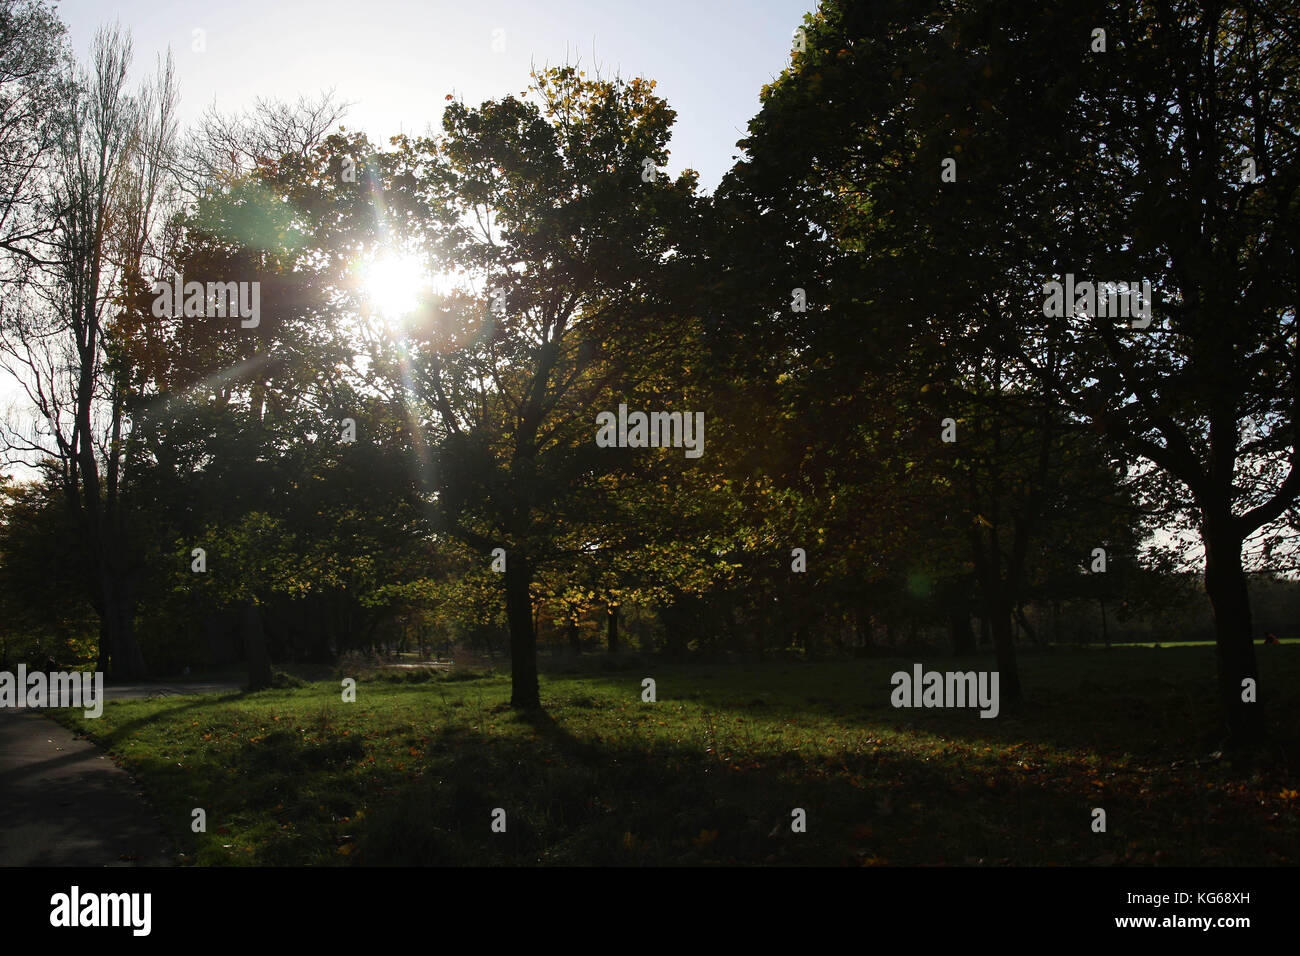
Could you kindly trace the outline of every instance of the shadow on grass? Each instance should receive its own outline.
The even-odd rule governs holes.
[[[1167,765],[1205,759],[1221,747],[1224,736],[1212,646],[1186,648],[1091,650],[1060,649],[1056,654],[1026,655],[1020,666],[1027,697],[1017,709],[1003,708],[996,718],[984,719],[973,709],[897,709],[890,705],[891,675],[900,670],[910,672],[913,659],[903,658],[842,662],[759,664],[749,663],[686,667],[663,663],[639,662],[646,676],[656,676],[660,701],[759,715],[785,712],[802,717],[817,715],[845,727],[868,730],[884,727],[901,732],[915,731],[974,744],[1001,746],[1021,742],[1110,758],[1129,757],[1147,764]],[[1261,680],[1269,688],[1269,746],[1236,762],[1242,772],[1281,767],[1293,774],[1300,755],[1300,648],[1280,647],[1261,661]],[[584,683],[633,698],[639,691],[640,670],[629,673],[614,667],[584,672]],[[936,655],[922,659],[926,670],[951,671],[988,670],[995,666],[990,658],[951,659]]]
[[[50,711],[51,716],[65,726],[88,737],[104,748],[111,751],[142,729],[167,720],[187,711],[196,710],[206,710],[214,704],[244,700],[251,694],[263,692],[244,690],[228,693],[198,695],[183,698],[174,706],[157,709],[145,715],[120,724],[115,724],[109,729],[100,732],[98,723],[88,719],[77,719],[75,712]],[[135,701],[127,700],[110,703],[131,705]]]
[[[1112,655],[1027,662],[1028,706],[1014,719],[981,720],[975,712],[896,710],[889,706],[889,674],[906,666],[899,660],[767,665],[649,665],[542,681],[546,712],[512,712],[504,678],[414,685],[376,681],[356,710],[295,692],[272,698],[264,709],[247,693],[163,705],[106,730],[104,742],[125,745],[145,732],[153,736],[136,760],[175,825],[188,830],[189,807],[207,806],[212,828],[228,827],[232,835],[185,835],[200,863],[431,865],[605,865],[1106,864],[1227,865],[1294,862],[1299,832],[1287,767],[1242,783],[1216,767],[1166,766],[1195,749],[1197,727],[1214,723],[1212,671],[1202,673],[1202,660]],[[206,707],[208,724],[235,703],[252,707],[244,738],[200,743],[188,713]],[[1270,660],[1269,683],[1283,699],[1271,711],[1286,723],[1300,681],[1282,679],[1296,661]],[[643,676],[657,678],[659,702],[640,703]],[[926,669],[981,669],[983,661],[952,663],[935,657]],[[1107,832],[1092,832],[1093,809],[1107,811]],[[1136,763],[1158,756],[1168,772],[1150,773]],[[794,830],[796,809],[806,815],[806,833]]]
[[[690,701],[699,712],[683,715],[668,736],[642,717],[619,721],[610,701],[637,699],[640,675],[574,681],[568,695],[553,687],[552,712],[513,715],[510,719],[534,732],[534,738],[484,737],[453,726],[438,736],[417,778],[370,812],[356,844],[358,862],[403,865],[694,865],[1017,864],[1237,865],[1294,861],[1299,833],[1294,811],[1277,795],[1275,778],[1242,786],[1217,767],[1158,774],[1100,770],[1078,756],[1030,744],[1037,728],[1029,717],[996,729],[972,714],[840,709],[828,698],[801,705],[761,690],[780,670],[725,671],[696,671],[683,702],[661,697],[657,708]],[[865,732],[848,749],[830,753],[757,745],[731,721],[754,721],[755,711],[771,724],[821,717]],[[1057,721],[1043,737],[1081,747],[1098,735],[1069,726],[1078,709],[1059,700],[1040,707]],[[1100,724],[1103,739],[1117,747],[1125,725],[1131,735],[1139,716],[1121,707]],[[1093,832],[1094,809],[1107,810],[1107,832]],[[686,672],[659,669],[668,689]],[[505,832],[492,831],[496,810],[505,811]],[[806,833],[793,829],[797,809],[807,818]],[[825,691],[826,673],[803,672]]]
[[[1240,816],[1247,799],[1231,806],[1205,791],[1163,792],[1136,781],[1054,776],[1041,767],[987,767],[977,774],[962,773],[962,765],[888,749],[836,759],[806,760],[791,754],[763,760],[723,758],[680,745],[594,745],[574,738],[557,722],[529,717],[530,726],[540,725],[539,743],[480,738],[454,728],[439,737],[418,778],[371,808],[358,836],[356,862],[383,865],[755,865],[970,864],[1063,865],[1102,863],[1203,865],[1286,861],[1292,851],[1280,830],[1261,827],[1263,813]],[[1093,807],[1106,809],[1110,818],[1107,833],[1092,832]],[[794,831],[797,811],[806,819],[806,832]]]

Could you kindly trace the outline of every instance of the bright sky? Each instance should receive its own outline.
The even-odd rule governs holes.
[[[398,132],[422,134],[430,124],[436,129],[448,92],[471,104],[525,89],[531,64],[555,66],[577,58],[584,69],[657,80],[656,90],[678,113],[668,170],[698,169],[703,189],[712,191],[731,164],[735,143],[758,108],[758,92],[788,63],[792,33],[817,0],[708,0],[495,2],[491,0],[314,0],[305,4],[263,0],[118,0],[60,0],[57,5],[78,56],[84,57],[96,28],[116,17],[134,36],[136,76],[152,73],[156,55],[171,47],[176,60],[183,124],[214,101],[223,112],[244,108],[259,96],[290,99],[333,87],[341,99],[355,102],[343,125],[363,131],[381,145]],[[201,30],[203,52],[196,52],[196,30]]]

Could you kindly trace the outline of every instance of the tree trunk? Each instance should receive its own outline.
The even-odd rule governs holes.
[[[242,629],[249,674],[249,690],[258,690],[270,687],[272,683],[271,665],[267,650],[260,609],[257,605],[250,602],[244,607]]]
[[[579,628],[577,622],[572,615],[570,616],[567,623],[567,627],[569,646],[571,652],[576,655],[581,654],[582,651]]]
[[[1022,691],[1012,633],[1012,597],[1011,584],[1001,576],[1002,564],[996,526],[989,529],[987,555],[984,549],[984,538],[977,530],[971,533],[972,553],[981,594],[984,623],[990,630],[999,674],[1000,697],[1011,708],[1022,702]]]
[[[689,648],[690,635],[687,631],[688,612],[683,609],[685,597],[681,592],[672,592],[669,597],[670,603],[663,607],[660,614],[665,626],[664,640],[661,652],[670,659],[681,660],[686,658]]]
[[[141,650],[134,634],[134,603],[120,577],[114,574],[110,568],[102,568],[100,574],[102,597],[101,626],[101,665],[105,657],[103,645],[107,643],[108,671],[114,678],[133,680],[145,677],[146,669]]]
[[[1008,707],[1014,707],[1022,701],[1023,694],[1018,672],[1016,653],[1011,630],[1011,610],[1010,603],[1000,595],[990,601],[990,623],[996,661],[999,673],[999,692],[1002,704]]]
[[[1024,634],[1036,645],[1041,645],[1042,641],[1037,631],[1028,621],[1025,615],[1023,606],[1017,606],[1015,609],[1015,617],[1019,624]]]
[[[100,614],[99,643],[96,670],[107,675],[112,673],[112,631],[109,626],[107,616]]]
[[[536,640],[530,587],[531,583],[531,567],[524,557],[511,553],[505,571],[506,605],[509,628],[512,672],[512,693],[510,706],[517,709],[541,710],[538,680]]]
[[[113,651],[112,673],[115,678],[138,679],[145,677],[147,670],[139,644],[134,631],[134,611],[127,601],[122,601],[118,606],[111,639]]]
[[[607,607],[607,639],[608,651],[612,653],[617,651],[619,642],[619,621],[618,619],[619,609],[618,605],[611,605]]]
[[[1251,746],[1261,741],[1265,734],[1260,702],[1243,702],[1243,681],[1248,678],[1254,682],[1258,694],[1258,677],[1252,630],[1252,617],[1246,576],[1242,565],[1240,537],[1208,520],[1203,538],[1206,555],[1205,587],[1214,611],[1218,676],[1228,735],[1228,744],[1235,749]]]

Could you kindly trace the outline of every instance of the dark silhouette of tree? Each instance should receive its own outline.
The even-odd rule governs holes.
[[[1261,735],[1260,708],[1242,688],[1257,679],[1242,549],[1248,536],[1277,526],[1300,492],[1296,436],[1296,329],[1300,98],[1295,87],[1300,21],[1291,5],[1258,1],[1234,6],[1098,1],[1026,12],[1005,2],[955,9],[940,5],[830,3],[807,21],[807,50],[769,91],[750,138],[750,180],[804,184],[780,205],[786,217],[822,223],[848,246],[895,272],[894,303],[918,336],[947,334],[943,347],[956,353],[997,355],[1018,389],[1033,390],[1065,425],[1091,427],[1107,437],[1116,467],[1152,463],[1142,491],[1193,515],[1206,550],[1205,587],[1215,610],[1220,690],[1232,742],[1249,745]],[[1058,311],[1046,308],[1047,282],[1068,276],[1091,282],[1152,283],[1149,324],[1139,314],[1122,323],[1081,298]]]

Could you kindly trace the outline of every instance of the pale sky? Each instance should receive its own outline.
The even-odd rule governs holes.
[[[668,169],[673,175],[686,166],[699,170],[702,189],[712,191],[731,164],[735,143],[758,108],[759,87],[775,78],[788,62],[793,32],[817,0],[703,0],[515,2],[426,0],[317,0],[287,3],[270,0],[118,0],[61,0],[56,4],[77,55],[83,58],[100,24],[117,19],[134,36],[136,77],[152,72],[156,55],[172,47],[180,87],[182,124],[214,101],[223,112],[244,108],[259,96],[291,99],[333,87],[341,99],[355,102],[343,125],[364,131],[380,146],[399,131],[417,135],[438,124],[448,92],[471,105],[526,88],[531,63],[541,67],[579,59],[580,68],[656,80],[656,91],[678,112]],[[203,52],[195,51],[195,30],[202,30]]]

